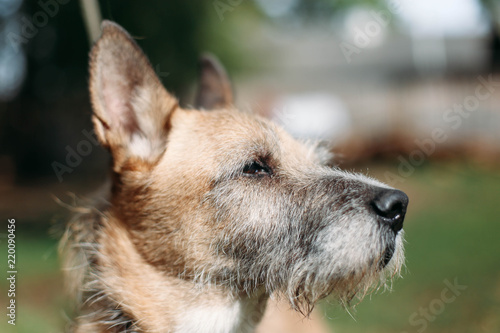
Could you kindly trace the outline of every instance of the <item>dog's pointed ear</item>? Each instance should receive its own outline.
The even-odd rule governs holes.
[[[149,62],[139,47],[125,30],[115,23],[108,21],[102,21],[102,35],[92,49],[90,59],[90,91],[93,110],[93,121],[97,135],[102,144],[110,150],[113,157],[114,170],[119,171],[127,161],[131,159],[143,161],[152,164],[163,154],[166,144],[171,114],[178,106],[177,100],[166,91],[159,80]]]
[[[198,89],[195,101],[195,107],[208,110],[228,107],[233,104],[233,93],[230,80],[224,68],[215,56],[209,54],[205,54],[200,57],[199,66],[199,76]]]

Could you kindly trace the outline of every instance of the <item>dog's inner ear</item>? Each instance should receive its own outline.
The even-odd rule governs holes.
[[[164,89],[147,59],[138,46],[124,29],[112,22],[104,21],[102,25],[102,35],[93,48],[90,63],[90,87],[91,99],[94,113],[93,120],[97,135],[102,144],[110,150],[113,157],[115,171],[119,170],[122,164],[131,158],[138,158],[147,162],[155,162],[164,152],[167,138],[170,115],[178,106],[177,100]]]
[[[225,70],[218,60],[213,55],[205,54],[200,58],[199,67],[199,77],[198,88],[195,99],[195,107],[207,110],[223,108],[231,106],[233,103],[233,94],[230,80],[229,79]]]

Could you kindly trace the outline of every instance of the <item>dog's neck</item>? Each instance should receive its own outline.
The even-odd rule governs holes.
[[[129,237],[127,230],[117,222],[112,220],[106,220],[99,241],[100,249],[97,260],[99,271],[100,285],[105,287],[104,293],[117,304],[130,320],[144,331],[153,332],[170,332],[175,333],[194,332],[201,333],[206,332],[219,333],[253,332],[257,323],[262,319],[268,296],[263,293],[253,296],[241,295],[235,296],[226,288],[219,286],[200,286],[183,279],[165,274],[146,262],[137,251]]]

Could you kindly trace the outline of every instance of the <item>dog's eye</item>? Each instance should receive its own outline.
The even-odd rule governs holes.
[[[255,161],[248,164],[244,167],[243,172],[246,175],[269,175],[270,173],[270,168],[267,166],[263,165],[258,162]]]

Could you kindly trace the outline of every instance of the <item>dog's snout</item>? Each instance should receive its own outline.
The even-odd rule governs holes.
[[[403,228],[403,222],[408,203],[408,196],[403,192],[398,190],[384,189],[377,193],[374,199],[372,200],[371,205],[376,214],[380,217],[387,223],[388,223],[392,230],[397,233]]]

